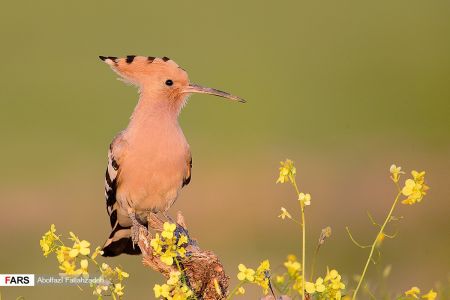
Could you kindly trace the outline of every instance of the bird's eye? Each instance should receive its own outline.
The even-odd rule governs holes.
[[[171,79],[167,79],[169,80],[166,80],[165,84],[168,86],[172,86],[173,85],[173,81]]]

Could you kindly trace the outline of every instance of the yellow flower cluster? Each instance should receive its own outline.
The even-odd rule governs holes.
[[[120,297],[123,296],[124,292],[123,293],[124,287],[121,282],[125,279],[129,277],[129,274],[118,267],[113,268],[104,262],[100,267],[101,277],[107,282],[111,282],[111,285],[105,284],[98,284],[95,288],[93,292],[94,295],[101,297],[103,293],[109,290],[114,296],[116,295]]]
[[[286,268],[286,272],[280,275],[277,275],[275,279],[275,283],[278,290],[282,292],[286,292],[289,290],[293,290],[297,292],[301,295],[303,290],[303,280],[301,263],[297,261],[297,257],[294,255],[287,255],[287,259],[284,263],[284,267]]]
[[[56,233],[56,229],[54,224],[52,224],[49,231],[42,236],[40,243],[44,256],[47,257],[50,253],[54,253],[59,264],[59,269],[62,271],[61,276],[70,276],[77,277],[81,276],[85,278],[89,277],[89,262],[92,262],[95,267],[100,271],[103,282],[94,286],[93,294],[97,296],[100,300],[103,294],[107,292],[115,297],[122,298],[124,287],[122,284],[123,279],[129,277],[128,273],[124,272],[120,267],[112,268],[106,264],[99,265],[96,260],[99,254],[103,254],[99,246],[91,253],[91,246],[89,242],[85,240],[80,240],[72,231],[69,238],[73,243],[72,247],[66,246]]]
[[[295,279],[300,276],[301,276],[301,265],[297,260],[296,256],[294,255],[288,255],[287,258],[286,262],[284,262],[284,265],[287,270],[288,275],[293,279]]]
[[[80,240],[73,232],[69,232],[70,238],[73,242],[73,246],[69,247],[62,245],[52,245],[55,249],[56,257],[59,263],[59,269],[63,271],[62,275],[75,276],[89,277],[88,269],[88,265],[89,265],[87,257],[90,253],[90,243],[85,240]],[[100,251],[99,247],[95,252],[95,258]],[[77,263],[79,260],[79,268],[77,268]]]
[[[415,299],[419,299],[421,291],[419,288],[414,286],[412,288],[405,292],[405,296],[407,296]],[[421,296],[422,299],[433,300],[434,300],[437,298],[437,294],[432,288],[428,293]]]
[[[186,284],[182,282],[181,277],[182,275],[180,271],[171,271],[169,277],[166,283],[162,285],[156,284],[153,289],[156,298],[160,298],[170,300],[185,300],[189,299],[193,297],[193,292]]]
[[[408,198],[402,201],[403,204],[407,204],[411,205],[421,201],[429,188],[424,182],[425,171],[419,172],[413,170],[411,173],[414,179],[407,179],[404,186],[402,190],[402,194]]]
[[[265,295],[268,293],[269,286],[270,272],[270,265],[269,260],[263,260],[265,261],[261,262],[256,271],[255,277],[255,281],[254,282],[262,288]]]
[[[176,229],[176,224],[167,222],[165,222],[163,226],[163,230],[160,235],[157,233],[154,238],[149,242],[154,251],[156,255],[160,256],[160,260],[168,266],[173,265],[174,259],[178,256],[185,257],[186,251],[185,247],[188,243],[188,239],[186,235],[181,234],[178,239],[174,233]]]
[[[238,264],[239,274],[238,272],[237,277],[240,281],[244,282],[257,284],[259,286],[263,289],[264,294],[267,294],[269,289],[270,269],[270,264],[268,260],[263,260],[260,264],[256,270],[248,268],[243,264]],[[235,294],[244,294],[246,289],[240,287]]]
[[[305,282],[305,289],[307,293],[311,294],[318,294],[318,299],[333,299],[340,300],[342,297],[342,292],[345,288],[345,284],[341,282],[341,275],[334,269],[330,271],[327,268],[327,274],[325,278],[319,277],[314,283],[310,282]]]
[[[276,182],[277,183],[282,183],[289,182],[293,183],[296,173],[296,169],[292,160],[288,159],[287,158],[284,162],[280,162],[281,166],[279,169],[279,177]]]
[[[40,241],[40,245],[43,252],[43,255],[46,257],[55,250],[54,244],[57,239],[58,241],[59,237],[54,233],[56,233],[56,229],[54,224],[51,224],[50,230],[45,233],[42,237]]]

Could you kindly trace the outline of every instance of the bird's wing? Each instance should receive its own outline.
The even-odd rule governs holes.
[[[117,202],[116,196],[117,186],[117,177],[119,170],[119,166],[113,154],[113,148],[114,140],[110,146],[108,153],[108,164],[105,175],[105,190],[106,206],[109,217],[110,217],[111,227],[115,226],[117,219],[117,206],[116,202]]]
[[[141,253],[139,247],[134,247],[131,236],[131,226],[127,224],[120,224],[118,217],[118,210],[119,206],[117,200],[116,195],[118,184],[118,180],[117,180],[120,169],[117,158],[114,155],[114,145],[116,144],[117,138],[111,143],[108,153],[108,164],[105,176],[105,190],[106,206],[109,217],[112,230],[102,249],[103,253],[102,256],[116,256],[122,253],[136,255]]]
[[[192,162],[192,157],[190,153],[189,153],[187,161],[187,170],[185,178],[184,176],[182,187],[183,187],[189,184],[191,180],[191,176]]]

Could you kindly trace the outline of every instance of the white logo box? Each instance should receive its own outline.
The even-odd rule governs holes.
[[[33,274],[0,274],[0,286],[9,287],[18,286],[34,286],[35,284],[35,275]]]

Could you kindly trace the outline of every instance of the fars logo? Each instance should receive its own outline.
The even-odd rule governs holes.
[[[0,274],[0,286],[34,286],[34,274]]]

